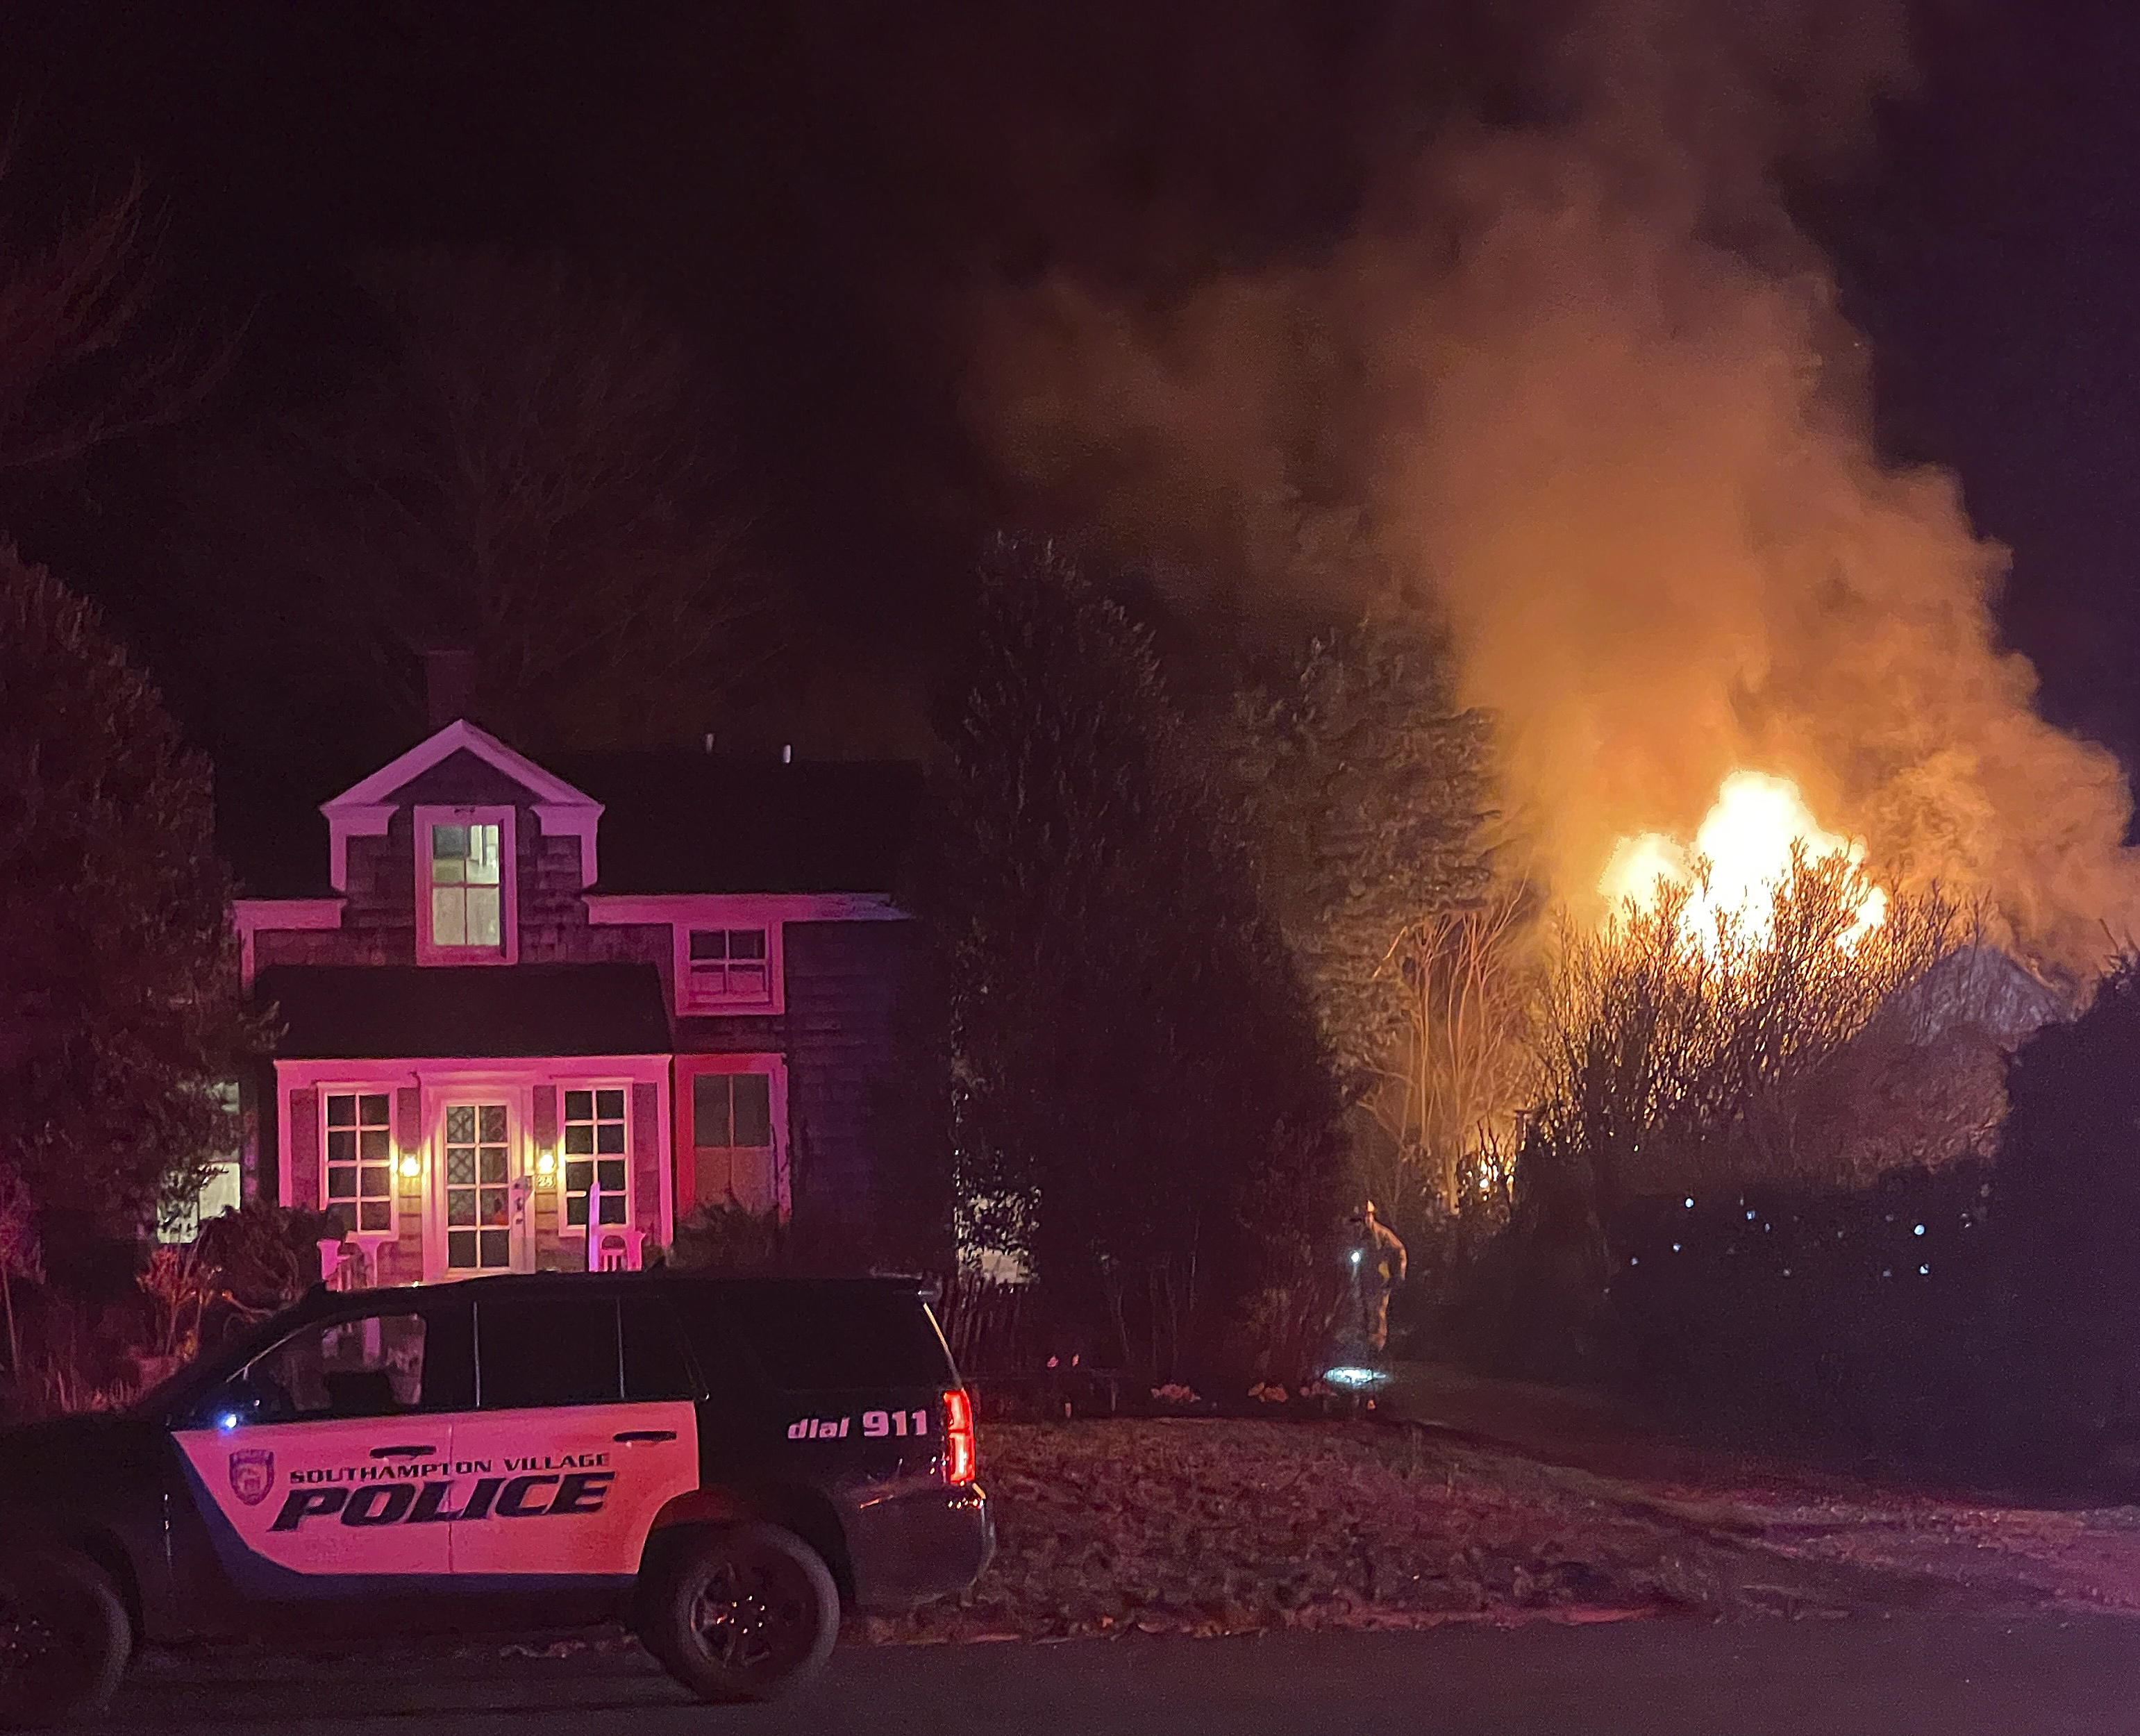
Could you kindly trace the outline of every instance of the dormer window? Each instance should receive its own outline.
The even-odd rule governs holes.
[[[421,960],[435,964],[511,963],[515,951],[513,810],[509,808],[457,809],[419,807],[415,812],[417,887]]]
[[[728,1009],[771,1006],[773,997],[768,929],[763,926],[690,929],[687,938],[685,1003],[695,1009]]]
[[[435,946],[474,946],[495,950],[502,945],[502,890],[499,871],[499,827],[494,824],[435,824],[431,829],[432,941]]]

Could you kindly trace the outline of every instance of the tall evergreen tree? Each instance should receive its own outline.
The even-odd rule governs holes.
[[[243,1009],[236,944],[228,922],[228,881],[214,846],[210,769],[185,746],[152,684],[106,631],[96,611],[45,572],[0,548],[0,1171],[13,1170],[39,1207],[85,1211],[119,1233],[135,1232],[160,1197],[197,1184],[202,1160],[231,1144],[231,1113],[217,1086],[254,1032]]]
[[[995,1209],[994,1238],[1022,1244],[1058,1307],[1108,1330],[1136,1365],[1161,1378],[1190,1366],[1251,1291],[1298,1278],[1316,1231],[1334,1220],[1342,1174],[1334,1098],[1308,1004],[1283,945],[1266,920],[1166,688],[1148,633],[1052,548],[1002,546],[984,575],[978,633],[939,783],[934,851],[919,895],[945,946],[955,1140],[963,1197]]]

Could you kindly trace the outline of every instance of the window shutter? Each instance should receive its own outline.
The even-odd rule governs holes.
[[[314,1212],[320,1209],[321,1199],[318,1091],[313,1086],[292,1089],[288,1096],[290,1134],[289,1169],[292,1198],[282,1203],[291,1207]]]
[[[535,1086],[532,1096],[532,1136],[536,1150],[556,1152],[558,1144],[557,1090],[554,1085],[542,1084]]]
[[[649,1081],[632,1085],[631,1139],[635,1225],[652,1238],[660,1233],[663,1145],[658,1086]]]

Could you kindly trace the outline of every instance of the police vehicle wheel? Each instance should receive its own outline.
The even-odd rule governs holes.
[[[88,1718],[102,1710],[119,1685],[132,1651],[132,1628],[120,1593],[102,1568],[79,1553],[56,1548],[18,1548],[0,1552],[0,1728],[39,1729]]]
[[[840,1621],[839,1596],[832,1577],[822,1558],[793,1532],[764,1523],[692,1531],[665,1551],[650,1573],[638,1622],[641,1640],[672,1676],[705,1702],[733,1703],[768,1699],[819,1669],[832,1651]]]

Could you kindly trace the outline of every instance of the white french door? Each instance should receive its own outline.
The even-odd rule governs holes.
[[[520,1173],[509,1104],[501,1101],[452,1101],[445,1106],[439,1133],[438,1210],[442,1220],[445,1275],[457,1277],[528,1269],[528,1238],[525,1227],[527,1184]]]

